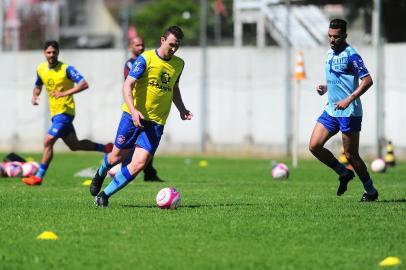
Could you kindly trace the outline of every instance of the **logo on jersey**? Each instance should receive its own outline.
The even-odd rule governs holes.
[[[82,76],[80,74],[76,69],[71,66],[67,68],[66,72],[68,72],[68,78],[73,81],[77,83],[82,79]]]
[[[49,88],[54,88],[55,87],[55,83],[53,79],[48,79],[47,84]]]
[[[363,70],[364,68],[362,59],[357,59],[359,60],[354,60],[353,62],[353,66],[355,70],[357,70],[358,73],[363,72]]]
[[[135,73],[139,73],[141,66],[142,63],[140,61],[136,61],[132,67],[131,67],[131,63],[129,63],[129,67],[131,68],[132,68],[132,72]]]
[[[126,139],[124,135],[119,135],[117,138],[117,143],[119,144],[123,144],[124,143]]]
[[[337,79],[328,79],[327,82],[328,85],[336,85],[341,84],[341,81]]]
[[[169,83],[170,79],[171,79],[170,75],[166,72],[163,72],[161,75],[161,79],[162,83],[166,84]]]
[[[336,57],[332,58],[331,63],[331,67],[332,71],[339,72],[344,72],[342,71],[346,70],[348,63],[348,59],[345,55],[345,57]]]
[[[158,88],[159,90],[168,91],[168,92],[173,90],[172,89],[170,86],[163,84],[158,83],[158,82],[154,80],[152,81],[151,81],[147,84],[150,86]]]
[[[76,70],[71,69],[70,72],[70,74],[72,78],[76,78],[78,76],[78,72],[74,71]]]

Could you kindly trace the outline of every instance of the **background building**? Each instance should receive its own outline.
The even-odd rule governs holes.
[[[83,73],[90,83],[92,91],[81,94],[81,99],[87,102],[77,110],[85,110],[76,121],[86,137],[107,139],[113,136],[118,109],[121,99],[122,66],[127,56],[127,37],[139,33],[144,37],[148,48],[155,47],[159,41],[159,36],[168,24],[178,24],[185,30],[186,38],[179,53],[187,62],[181,85],[185,90],[185,100],[191,101],[191,107],[197,116],[190,133],[176,133],[176,129],[168,129],[162,151],[176,151],[184,149],[200,152],[203,143],[209,151],[246,151],[285,154],[289,152],[292,137],[291,108],[293,85],[291,80],[297,48],[303,51],[308,79],[304,81],[300,107],[301,113],[308,121],[304,121],[299,139],[302,154],[308,153],[306,145],[313,123],[324,101],[314,97],[313,87],[324,80],[323,61],[327,50],[326,33],[330,18],[345,17],[349,23],[349,42],[360,50],[375,81],[373,88],[363,98],[368,117],[363,124],[369,131],[360,146],[372,155],[382,140],[391,139],[395,145],[406,150],[406,143],[402,140],[404,121],[400,117],[403,113],[406,85],[403,79],[402,67],[405,44],[401,42],[405,29],[396,27],[405,8],[401,1],[382,1],[382,52],[378,60],[377,48],[373,46],[371,1],[337,1],[215,0],[207,2],[206,46],[202,46],[201,16],[200,1],[194,0],[175,1],[169,0],[145,1],[104,1],[98,0],[76,1],[2,0],[1,4],[2,56],[0,62],[0,98],[9,101],[0,108],[3,118],[1,125],[0,149],[38,149],[43,130],[27,134],[21,125],[47,126],[47,109],[43,106],[42,111],[29,107],[32,118],[28,121],[20,108],[26,108],[35,76],[35,66],[44,59],[41,50],[44,39],[53,38],[61,40],[62,50],[61,59],[73,64]],[[250,125],[241,128],[239,119],[235,119],[235,105],[240,111],[240,117]],[[290,35],[287,31],[286,14],[290,14],[291,24]],[[99,106],[104,108],[100,121],[94,120],[99,112]],[[168,123],[181,124],[176,117]],[[225,114],[221,121],[217,118],[217,114]],[[114,124],[106,127],[105,120]]]

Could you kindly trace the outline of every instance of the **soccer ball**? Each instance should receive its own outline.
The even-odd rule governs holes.
[[[9,162],[5,164],[5,170],[8,177],[21,177],[22,175],[22,166],[20,162]]]
[[[289,171],[288,166],[283,163],[279,163],[273,167],[271,173],[273,178],[276,179],[287,179],[289,176]]]
[[[33,162],[26,162],[22,164],[22,175],[23,177],[27,177],[33,175],[37,172],[39,168],[39,164],[37,162],[31,161]]]
[[[121,170],[121,163],[117,164],[111,168],[108,172],[109,176],[113,178],[116,174],[117,172]]]
[[[386,164],[384,160],[380,158],[376,159],[371,163],[371,168],[372,172],[379,173],[384,173],[386,170]]]
[[[164,188],[159,191],[156,197],[156,202],[159,208],[164,209],[175,209],[179,206],[181,199],[180,193],[173,187],[166,187],[168,188]]]

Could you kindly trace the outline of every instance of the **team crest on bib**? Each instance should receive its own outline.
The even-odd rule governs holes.
[[[50,88],[51,88],[55,87],[55,83],[53,79],[48,79],[47,84]]]
[[[161,79],[162,83],[163,83],[167,84],[170,80],[171,79],[170,75],[166,72],[163,72],[161,75]]]

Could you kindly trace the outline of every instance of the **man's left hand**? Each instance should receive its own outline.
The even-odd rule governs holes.
[[[193,118],[193,114],[188,110],[187,110],[180,112],[180,116],[182,120],[191,120]]]

